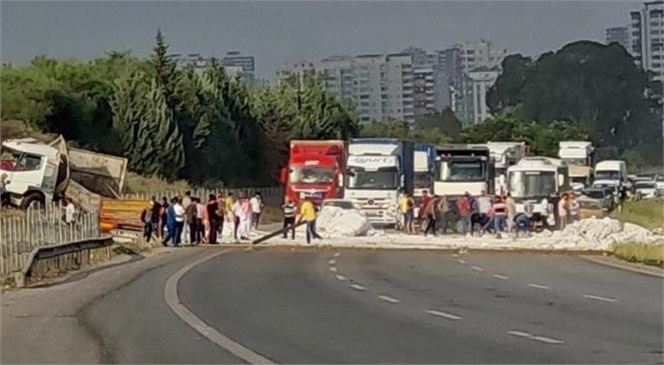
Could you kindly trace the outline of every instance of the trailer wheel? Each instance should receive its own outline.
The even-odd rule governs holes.
[[[29,208],[44,208],[45,204],[45,198],[41,193],[37,192],[29,192],[21,201],[20,207],[23,211]]]

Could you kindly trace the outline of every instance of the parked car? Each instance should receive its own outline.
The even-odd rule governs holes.
[[[583,196],[579,198],[578,197],[577,201],[579,205],[579,216],[581,219],[588,218],[602,218],[608,216],[609,212],[609,209],[603,206],[601,201],[597,199],[590,198],[586,196]]]
[[[582,190],[582,194],[581,198],[585,197],[588,198],[597,200],[600,204],[602,208],[609,210],[612,208],[613,202],[613,197],[612,188],[606,187],[607,188],[601,187],[592,187],[594,188],[589,188]]]
[[[635,186],[636,190],[638,196],[644,199],[654,198],[660,195],[657,188],[656,182],[652,181],[637,181]]]

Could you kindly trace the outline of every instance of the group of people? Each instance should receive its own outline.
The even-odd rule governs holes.
[[[262,211],[264,206],[260,192],[249,198],[246,194],[240,193],[237,199],[233,193],[228,193],[226,197],[221,193],[217,195],[210,194],[206,203],[197,197],[192,197],[189,190],[183,196],[174,197],[169,201],[165,196],[160,203],[154,196],[142,212],[140,218],[144,228],[143,236],[148,243],[154,237],[161,240],[163,246],[171,245],[178,247],[182,242],[194,245],[202,243],[217,244],[219,238],[223,236],[223,229],[225,224],[231,225],[230,235],[235,241],[248,240],[252,229],[258,228]]]
[[[446,233],[451,223],[456,223],[458,232],[467,235],[472,235],[476,232],[475,227],[479,227],[478,233],[490,232],[499,237],[503,231],[511,232],[515,230],[516,203],[508,193],[505,197],[488,195],[483,191],[477,199],[467,192],[454,202],[446,196],[431,195],[425,190],[420,204],[418,217],[415,217],[415,200],[411,194],[404,194],[400,206],[404,221],[403,227],[405,232],[411,234],[416,233],[414,220],[419,219],[421,227],[425,236],[430,233],[435,236],[438,230]]]
[[[284,204],[282,205],[283,221],[282,234],[283,238],[287,238],[288,231],[291,231],[291,239],[295,239],[295,227],[302,222],[306,222],[306,240],[307,244],[310,244],[312,239],[323,239],[317,232],[316,227],[317,211],[311,198],[309,197],[304,198],[299,208],[288,196],[284,196]]]

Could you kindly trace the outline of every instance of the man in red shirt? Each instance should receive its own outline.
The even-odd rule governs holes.
[[[434,198],[429,194],[428,190],[424,190],[423,193],[422,199],[419,211],[419,218],[421,218],[425,217],[424,212],[426,208],[432,200]]]

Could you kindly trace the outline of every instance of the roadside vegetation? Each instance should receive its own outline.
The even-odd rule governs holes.
[[[621,221],[639,225],[649,229],[664,229],[664,198],[642,200],[626,202],[620,214],[616,209],[610,216]],[[613,254],[616,257],[634,263],[640,263],[664,268],[664,245],[642,244],[619,244],[614,247]]]

